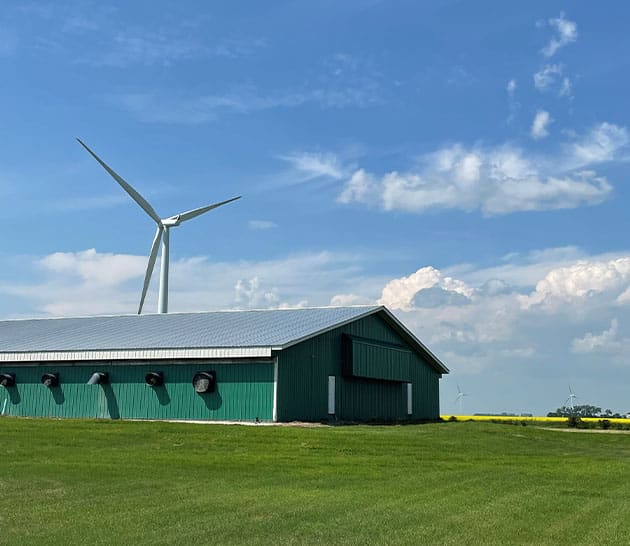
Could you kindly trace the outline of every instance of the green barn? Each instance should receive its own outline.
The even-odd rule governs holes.
[[[449,370],[384,306],[295,309],[15,320],[0,321],[0,410],[2,415],[87,418],[253,421],[348,421],[437,419],[439,415],[439,378]]]

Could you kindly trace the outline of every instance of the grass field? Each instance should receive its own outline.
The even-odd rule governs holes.
[[[450,423],[384,427],[368,426],[297,428],[98,421],[67,421],[0,418],[0,544],[515,544],[627,544],[630,536],[630,434],[575,434],[527,427],[480,423]]]

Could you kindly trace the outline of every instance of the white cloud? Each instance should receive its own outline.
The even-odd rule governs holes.
[[[250,229],[259,231],[262,230],[267,230],[272,229],[278,227],[276,223],[272,221],[266,220],[250,220],[248,223]]]
[[[235,301],[237,305],[244,306],[250,308],[269,307],[277,305],[279,301],[276,288],[267,289],[261,288],[259,278],[256,276],[249,279],[239,279],[235,285],[234,289],[235,295]]]
[[[622,344],[617,340],[618,324],[617,319],[613,318],[610,323],[609,329],[602,332],[598,335],[590,332],[580,338],[576,338],[572,341],[571,348],[572,352],[577,353],[589,353],[595,351],[602,351],[607,352],[620,350]]]
[[[356,170],[346,183],[344,188],[337,200],[341,203],[350,203],[354,201],[371,204],[378,199],[378,183],[373,176],[368,173],[363,169]]]
[[[336,180],[342,179],[345,174],[344,168],[339,159],[335,154],[327,153],[300,152],[280,156],[281,159],[287,162],[297,171],[302,174],[301,179],[306,180],[322,177],[329,177]]]
[[[392,309],[409,310],[414,306],[414,300],[422,291],[437,288],[444,290],[446,292],[452,292],[466,299],[472,295],[472,290],[461,281],[445,276],[438,270],[432,267],[424,267],[409,276],[391,280],[383,289],[379,303]]]
[[[614,303],[630,285],[630,258],[623,257],[605,261],[598,261],[580,260],[569,266],[553,269],[542,279],[537,284],[534,292],[527,296],[521,298],[522,306],[542,305],[547,307],[556,308],[565,304],[580,301],[585,302],[591,299],[605,297],[610,304]]]
[[[555,35],[551,38],[549,42],[542,50],[543,55],[547,57],[551,57],[561,48],[577,40],[578,34],[576,23],[565,18],[564,13],[561,13],[559,17],[550,19],[549,24],[555,31]]]
[[[627,149],[630,141],[627,129],[613,124],[604,122],[595,126],[583,137],[576,140],[570,147],[569,153],[572,161],[576,164],[581,166],[613,160],[619,158],[621,152],[627,153]]]
[[[535,73],[533,77],[535,87],[540,91],[544,91],[554,84],[558,77],[563,74],[563,65],[559,64],[549,64],[544,66],[541,70]]]
[[[70,253],[57,252],[47,256],[41,260],[41,266],[51,272],[72,276],[77,276],[86,283],[98,285],[118,285],[130,279],[144,275],[146,267],[146,261],[143,257],[118,254],[98,254],[95,249],[89,249],[85,251]]]
[[[354,294],[337,294],[331,298],[330,303],[331,306],[350,306],[359,305],[372,304],[375,302],[368,297]]]
[[[405,173],[394,171],[383,175],[380,179],[363,169],[356,170],[345,184],[337,199],[342,203],[356,202],[389,210],[401,210],[418,213],[437,208],[448,208],[469,211],[479,209],[486,215],[506,214],[518,211],[559,209],[598,204],[608,196],[612,188],[606,179],[589,170],[556,172],[558,158],[538,158],[526,155],[523,150],[508,146],[493,148],[478,147],[469,149],[457,144],[424,156],[420,168],[414,171]],[[575,157],[567,156],[564,163],[576,165]],[[576,154],[575,149],[570,149],[566,154]]]
[[[169,308],[173,311],[190,311],[233,308],[266,307],[280,307],[300,305],[326,305],[339,290],[349,294],[353,289],[374,294],[373,301],[378,293],[378,281],[370,278],[363,280],[360,266],[361,258],[355,255],[336,253],[320,252],[282,257],[274,260],[210,263],[206,258],[194,258],[172,261],[170,271],[170,295]],[[32,302],[37,313],[59,316],[112,313],[133,313],[137,311],[142,281],[147,263],[146,256],[103,254],[91,249],[79,252],[57,252],[35,261],[32,268],[39,278],[35,281],[9,284],[0,282],[0,293]],[[145,308],[150,313],[156,307],[159,266],[154,273]]]
[[[549,124],[553,121],[548,111],[540,110],[536,113],[530,131],[531,137],[536,140],[539,140],[547,137],[549,133],[548,128]]]

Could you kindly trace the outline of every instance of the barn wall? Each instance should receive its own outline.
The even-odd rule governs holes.
[[[70,366],[49,364],[33,366],[1,366],[0,371],[16,373],[16,387],[0,388],[0,410],[9,415],[28,416],[157,419],[221,420],[271,420],[273,408],[273,363],[215,363],[201,362],[191,363],[186,361],[178,363],[155,363],[151,365],[130,362],[125,364],[106,362]],[[197,371],[216,370],[217,387],[214,393],[196,394],[190,382]],[[150,371],[163,371],[165,378],[164,385],[156,388],[147,386],[143,378]],[[95,370],[110,373],[110,385],[86,385],[88,379]],[[60,376],[60,387],[49,389],[39,382],[44,372],[58,372]]]
[[[401,346],[407,343],[376,313],[286,349],[278,353],[278,421],[298,420],[313,421],[332,419],[349,420],[391,419],[437,419],[439,415],[439,373],[414,352],[409,363],[409,375],[413,391],[413,413],[408,417],[406,386],[403,382],[343,376],[342,370],[343,334]],[[332,374],[336,379],[335,416],[328,416],[328,378]],[[365,365],[374,373],[379,366],[377,357]],[[366,359],[379,353],[366,351]],[[391,375],[391,369],[382,373]]]

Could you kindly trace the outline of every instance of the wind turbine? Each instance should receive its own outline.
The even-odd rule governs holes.
[[[463,398],[469,394],[462,392],[458,384],[457,387],[458,393],[454,402],[456,405],[459,401],[459,411],[460,415],[463,415]]]
[[[118,183],[130,196],[157,224],[157,229],[153,241],[145,276],[138,312],[141,313],[157,256],[159,246],[162,241],[161,264],[158,303],[158,313],[167,313],[168,307],[168,283],[169,261],[169,229],[178,226],[182,223],[216,208],[241,198],[240,196],[164,218],[160,218],[150,204],[129,184],[106,164],[83,142],[77,138],[79,143]]]
[[[569,402],[569,406],[571,409],[571,413],[575,412],[574,411],[574,399],[579,397],[573,393],[573,392],[570,385],[569,386],[569,396],[565,402],[565,407]]]

